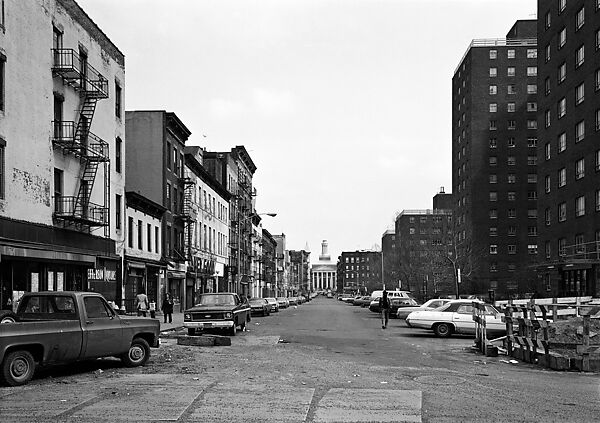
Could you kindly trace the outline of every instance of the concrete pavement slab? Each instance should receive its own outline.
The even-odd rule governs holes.
[[[421,422],[422,392],[415,390],[363,389],[333,388],[328,391],[318,403],[314,418],[314,423],[345,422],[349,423],[360,422]]]
[[[253,383],[232,381],[219,383],[206,392],[198,405],[190,416],[191,420],[205,423],[218,422],[244,423],[253,422],[275,423],[304,422],[306,418],[314,391],[312,388],[299,388],[286,385],[268,383]]]

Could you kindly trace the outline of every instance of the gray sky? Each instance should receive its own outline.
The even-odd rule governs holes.
[[[311,259],[317,262],[321,241],[327,238],[333,261],[342,250],[368,249],[381,242],[383,231],[392,227],[395,213],[405,209],[427,209],[441,186],[451,193],[451,77],[472,38],[503,38],[517,19],[535,19],[536,0],[183,0],[76,0],[126,56],[125,109],[163,109],[175,112],[192,132],[189,144],[205,146],[209,151],[226,151],[235,145],[245,145],[258,168],[253,182],[258,191],[257,211],[279,213],[275,218],[265,217],[263,226],[273,234],[286,233],[288,249],[302,249],[307,242],[313,253]]]

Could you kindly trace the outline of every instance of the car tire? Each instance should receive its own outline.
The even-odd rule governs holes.
[[[17,321],[17,315],[11,311],[9,311],[3,310],[5,311],[0,311],[0,324],[9,323],[16,323]]]
[[[236,336],[237,330],[237,323],[238,322],[234,321],[233,325],[230,329],[229,327],[228,334],[231,336]]]
[[[132,342],[127,352],[121,356],[122,362],[128,367],[134,367],[141,366],[145,365],[148,360],[150,356],[150,348],[146,340],[139,338],[135,338]]]
[[[445,338],[450,336],[451,335],[453,330],[451,325],[447,323],[439,323],[435,325],[434,325],[433,329],[434,333],[437,337]]]
[[[195,336],[196,334],[196,329],[194,328],[189,328],[187,329],[188,335],[189,336]]]
[[[9,386],[19,386],[25,384],[31,380],[35,371],[35,361],[30,351],[20,350],[18,351],[13,351],[6,356],[2,364],[1,375],[3,382]]]

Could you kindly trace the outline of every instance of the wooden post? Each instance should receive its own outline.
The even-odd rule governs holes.
[[[505,309],[506,330],[507,334],[505,342],[506,344],[507,354],[509,357],[512,356],[512,347],[513,325],[512,304],[512,300],[510,300]]]
[[[591,315],[587,314],[583,316],[583,340],[582,363],[582,371],[590,371],[590,360],[589,343],[590,321],[590,316]]]

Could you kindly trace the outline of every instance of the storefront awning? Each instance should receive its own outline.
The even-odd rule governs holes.
[[[61,251],[41,250],[29,248],[6,246],[0,246],[0,256],[18,257],[32,259],[57,261],[78,262],[90,265],[96,265],[96,256],[92,255],[66,252]]]

